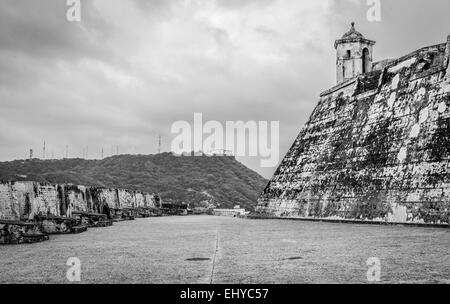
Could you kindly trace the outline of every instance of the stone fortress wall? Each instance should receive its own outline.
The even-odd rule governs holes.
[[[398,59],[374,63],[372,71],[355,76],[322,93],[316,108],[259,199],[255,216],[340,220],[344,219],[373,222],[439,224],[450,225],[450,35],[446,43],[423,48]]]
[[[155,195],[136,191],[132,191],[120,189],[110,189],[94,187],[89,187],[73,185],[63,185],[43,184],[35,182],[11,182],[7,183],[0,183],[0,220],[11,220],[22,221],[33,220],[37,216],[71,217],[73,212],[85,212],[103,214],[107,214],[109,210],[129,208],[158,208]]]

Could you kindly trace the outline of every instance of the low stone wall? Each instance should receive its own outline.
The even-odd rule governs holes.
[[[78,233],[86,231],[88,227],[106,227],[112,225],[113,221],[130,220],[136,217],[146,217],[160,215],[157,211],[159,203],[159,197],[152,194],[120,189],[111,189],[62,184],[45,184],[34,182],[9,182],[0,184],[0,244],[9,244],[30,243],[48,240],[48,234],[55,234]]]
[[[146,193],[120,189],[108,189],[96,187],[90,187],[74,185],[63,185],[42,184],[35,182],[9,182],[7,183],[0,183],[0,220],[11,220],[22,221],[33,220],[38,216],[65,217],[72,217],[72,212],[82,212],[98,214],[104,214],[109,217],[113,216],[113,210],[119,210],[125,208],[157,208],[155,195]]]
[[[39,225],[35,223],[31,223],[22,221],[0,220],[0,244],[13,244],[32,243],[45,241],[49,239],[49,234],[43,233]]]
[[[60,199],[57,186],[52,185],[40,184],[32,182],[15,182],[10,183],[0,183],[0,219],[9,220],[30,220],[39,214],[50,214],[56,216],[60,216]]]

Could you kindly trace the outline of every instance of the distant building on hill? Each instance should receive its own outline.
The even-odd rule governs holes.
[[[233,217],[244,216],[248,214],[244,208],[242,208],[238,205],[231,209],[215,209],[213,210],[213,214],[217,216],[229,216]]]

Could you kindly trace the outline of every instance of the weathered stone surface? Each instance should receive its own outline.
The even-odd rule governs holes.
[[[33,220],[38,217],[46,220],[47,230],[57,232],[67,230],[63,222],[58,222],[59,218],[63,219],[72,218],[75,213],[77,218],[82,218],[88,226],[108,226],[113,218],[133,218],[139,214],[138,210],[145,214],[155,207],[156,195],[126,190],[109,189],[71,185],[51,185],[32,182],[11,182],[9,183],[0,183],[0,219],[7,220]]]
[[[41,184],[34,182],[11,182],[7,183],[0,183],[0,244],[13,244],[28,243],[48,240],[48,234],[56,234],[79,233],[86,231],[88,227],[107,227],[112,225],[114,221],[133,220],[137,217],[147,217],[155,215],[156,196],[152,194],[125,190],[109,189],[71,185],[55,185]]]
[[[66,213],[63,215],[72,216],[72,212],[88,212],[89,210],[93,210],[93,205],[92,196],[88,195],[86,187],[82,186],[70,185],[63,185],[64,193],[64,198]]]
[[[21,221],[0,220],[0,244],[13,244],[32,243],[44,241],[49,239],[48,234],[42,233],[38,225],[34,223],[28,223]]]
[[[122,211],[122,220],[134,220],[137,216],[137,209],[135,208],[123,208]]]
[[[99,227],[105,227],[112,226],[113,222],[112,220],[108,218],[109,214],[101,214],[85,212],[79,212],[77,211],[72,213],[72,217],[77,219],[82,223],[80,224],[85,225],[90,228]]]
[[[22,220],[33,219],[36,214],[51,214],[56,216],[60,216],[60,199],[58,195],[57,187],[53,185],[42,184],[31,182],[14,182],[10,183],[4,183],[0,184],[0,219]]]
[[[37,215],[35,218],[35,223],[39,225],[40,231],[47,234],[67,234],[78,233],[83,232],[87,230],[88,226],[83,224],[82,221],[76,218],[69,217],[51,216]]]
[[[345,219],[408,223],[450,224],[450,109],[449,60],[450,40],[446,43],[424,48],[396,60],[385,62],[383,69],[360,75],[322,93],[316,108],[259,199],[255,214],[263,216]]]
[[[117,191],[118,192],[120,204],[122,208],[136,208],[136,199],[135,194],[136,193],[121,189]]]

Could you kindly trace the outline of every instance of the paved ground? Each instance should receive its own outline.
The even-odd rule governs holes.
[[[387,283],[450,283],[450,229],[440,229],[341,224],[272,220],[251,220],[206,216],[142,218],[128,222],[115,223],[112,227],[91,229],[84,234],[52,236],[50,241],[36,244],[13,246],[0,246],[0,283],[66,283],[67,258],[78,257],[81,262],[81,283],[211,283],[304,283],[367,283],[366,275],[368,268],[365,263],[369,257],[378,257],[381,262],[381,281]]]

